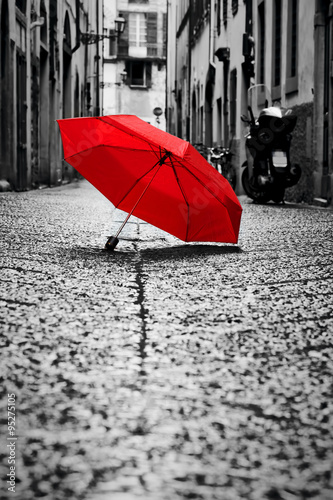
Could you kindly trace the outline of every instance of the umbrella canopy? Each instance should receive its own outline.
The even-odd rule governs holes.
[[[147,222],[187,242],[194,241],[237,243],[242,209],[240,204],[228,181],[217,172],[196,150],[190,143],[163,131],[147,123],[133,115],[110,115],[112,116],[77,118],[57,120],[60,128],[64,152],[64,159],[111,201],[114,206]]]

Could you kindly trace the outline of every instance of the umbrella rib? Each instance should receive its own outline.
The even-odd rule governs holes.
[[[156,158],[160,158],[161,160],[162,155],[160,145],[159,148],[159,153],[155,150],[154,150],[152,146],[148,141],[148,144],[151,150],[156,157]]]
[[[189,173],[205,188],[214,198],[226,208],[226,206],[222,201],[214,192],[209,189],[207,185],[203,182],[190,170],[184,165],[182,165],[188,172]]]
[[[158,161],[157,163],[152,166],[154,167],[152,167],[140,177],[138,178],[130,188],[128,191],[118,203],[116,206],[117,208],[124,200],[134,188],[138,183],[158,165]]]
[[[217,201],[223,205],[225,208],[225,205],[219,197],[212,191],[211,191],[205,183],[201,181],[199,177],[198,177],[189,169],[182,163],[177,160],[178,166],[183,168],[195,178],[207,191],[215,197]]]
[[[118,203],[116,206],[117,208],[124,200],[134,188],[141,180],[155,168],[159,165],[161,166],[164,163],[165,159],[165,158],[160,157],[160,158],[151,168],[135,181],[128,191]]]
[[[187,241],[188,237],[189,221],[189,217],[190,207],[184,191],[182,187],[173,162],[172,158],[170,156],[170,160],[171,164],[176,180],[181,192],[187,206],[187,218],[186,233],[186,237],[185,241]]]

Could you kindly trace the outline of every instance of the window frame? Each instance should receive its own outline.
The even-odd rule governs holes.
[[[258,66],[258,71],[259,83],[265,84],[266,78],[265,72],[266,68],[265,60],[266,50],[266,18],[265,20],[266,12],[266,8],[265,3],[263,0],[258,6],[258,52],[257,56]]]
[[[129,12],[129,32],[128,43],[129,47],[146,47],[147,45],[148,32],[147,19],[147,12]],[[132,29],[131,22],[132,24],[135,16],[135,30]],[[133,44],[133,34],[135,34],[135,44]],[[143,34],[143,38],[141,35]],[[143,28],[143,32],[142,31]]]
[[[145,90],[151,87],[151,80],[152,66],[151,61],[140,59],[133,59],[126,61],[127,80],[126,83],[130,88],[137,89],[141,89]],[[133,83],[133,66],[136,64],[143,64],[143,75],[142,84],[138,83]]]

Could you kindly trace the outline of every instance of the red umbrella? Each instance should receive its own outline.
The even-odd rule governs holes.
[[[112,202],[114,206],[128,213],[128,217],[121,226],[116,236],[109,238],[105,248],[113,249],[118,242],[118,236],[131,214],[187,242],[194,241],[237,243],[242,209],[240,204],[228,181],[217,172],[196,150],[192,145],[143,121],[134,115],[110,115],[112,116],[77,118],[58,120],[64,149],[64,159],[71,165]]]

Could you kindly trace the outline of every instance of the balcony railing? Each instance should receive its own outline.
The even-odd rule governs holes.
[[[166,58],[166,44],[162,43],[147,43],[146,45],[141,47],[121,45],[118,46],[118,56],[130,56],[140,58],[157,58],[161,59]]]
[[[166,46],[165,44],[161,44],[155,43],[157,44],[147,44],[147,56],[150,57],[158,57],[162,58],[166,57]]]

